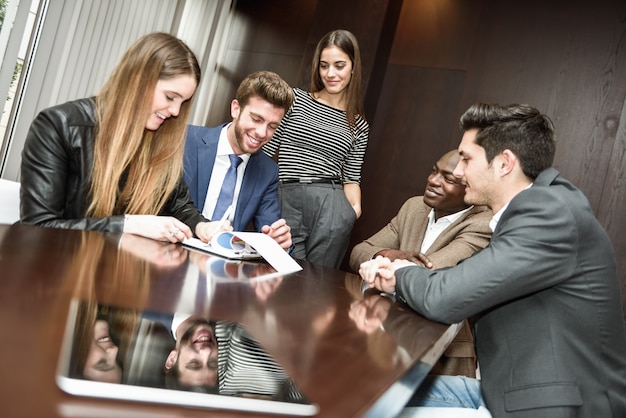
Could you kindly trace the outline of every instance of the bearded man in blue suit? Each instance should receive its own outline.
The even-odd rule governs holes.
[[[290,228],[281,217],[278,196],[278,165],[263,153],[259,151],[263,145],[269,142],[282,119],[294,101],[293,90],[282,78],[273,72],[259,71],[247,76],[241,83],[231,104],[232,121],[213,128],[190,125],[187,131],[184,160],[184,179],[189,188],[192,199],[205,217],[218,222],[223,215],[215,213],[219,195],[230,164],[229,154],[241,158],[236,170],[237,178],[232,199],[233,212],[225,215],[235,231],[245,231],[251,227],[256,231],[265,233],[275,239],[282,248],[287,249],[292,245]]]

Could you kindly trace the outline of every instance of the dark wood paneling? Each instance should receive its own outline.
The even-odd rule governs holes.
[[[230,120],[230,103],[241,80],[250,73],[259,70],[275,71],[291,85],[297,85],[298,73],[303,60],[303,52],[315,15],[318,0],[300,0],[296,2],[285,0],[260,1],[254,0],[237,0],[234,17],[230,30],[229,43],[225,51],[223,61],[218,69],[219,82],[210,116],[206,122],[207,126],[214,126]]]
[[[618,272],[621,278],[621,291],[625,322],[626,320],[626,241],[625,237],[626,229],[626,217],[623,210],[626,206],[626,101],[618,119],[604,125],[606,130],[615,131],[615,140],[602,193],[602,197],[597,215],[600,221],[607,230],[614,246],[617,260]]]
[[[522,102],[531,104],[552,117],[555,123],[558,145],[555,165],[587,194],[594,210],[598,209],[616,133],[604,129],[605,121],[618,119],[626,93],[624,78],[626,64],[626,50],[624,46],[624,11],[626,3],[617,0],[581,5],[577,1],[566,7],[560,7],[559,2],[532,1],[524,9],[512,3],[490,0],[480,20],[491,24],[480,26],[476,42],[481,48],[475,48],[468,74],[463,103],[465,107],[476,100],[504,103]],[[540,6],[542,13],[535,12]],[[621,8],[621,21],[618,17]]]
[[[253,52],[257,54],[279,55],[289,55],[302,56],[302,40],[307,38],[311,27],[314,23],[315,16],[318,0],[275,0],[269,1],[247,0],[237,0],[234,26],[240,29],[231,33],[230,48],[244,52]]]
[[[377,112],[371,123],[370,139],[363,169],[362,189],[364,214],[356,223],[351,240],[353,245],[368,237],[381,228],[395,215],[404,201],[411,196],[423,194],[429,171],[442,154],[457,146],[461,133],[458,127],[458,116],[456,109],[459,98],[453,93],[460,94],[464,81],[464,73],[456,71],[445,71],[404,66],[389,66],[378,102]]]
[[[389,61],[390,65],[402,65],[422,67],[439,68],[446,70],[466,70],[473,48],[474,38],[483,0],[466,1],[450,0],[413,0],[404,2],[398,23],[395,40]]]
[[[487,0],[480,21],[489,24],[480,24],[463,94],[462,109],[477,101],[505,103],[522,102],[531,104],[550,116],[555,124],[557,140],[556,167],[586,194],[594,211],[611,238],[616,251],[623,298],[626,301],[626,247],[622,241],[626,230],[626,219],[622,214],[626,196],[624,150],[626,79],[626,2],[619,0],[608,0],[597,2],[546,2],[538,0],[527,2],[523,8],[513,3]]]
[[[364,112],[369,119],[375,115],[378,104],[378,100],[381,93],[396,29],[400,13],[402,8],[403,0],[389,0],[385,17],[383,21],[377,49],[368,82],[367,87],[364,92]]]

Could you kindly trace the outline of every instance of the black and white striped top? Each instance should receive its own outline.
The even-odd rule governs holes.
[[[285,116],[270,142],[263,147],[263,151],[272,158],[278,151],[279,175],[280,179],[317,178],[340,177],[344,183],[360,183],[361,171],[368,140],[369,126],[366,120],[357,115],[355,134],[351,135],[345,112],[316,101],[306,92],[298,88],[294,88],[296,100],[293,106]]]
[[[216,335],[218,342],[218,359],[219,393],[223,395],[240,396],[255,396],[268,398],[281,401],[302,401],[303,397],[299,390],[284,370],[248,333],[243,327],[236,323],[224,321],[218,321],[216,327]]]

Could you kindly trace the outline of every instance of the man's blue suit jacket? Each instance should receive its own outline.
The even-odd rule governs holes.
[[[262,225],[270,225],[280,218],[280,209],[278,197],[278,165],[269,157],[262,152],[258,152],[251,155],[245,170],[242,184],[239,194],[232,227],[237,231],[246,231],[251,222],[256,231],[260,232]],[[210,128],[202,126],[189,125],[187,130],[184,157],[184,179],[189,188],[191,197],[198,209],[202,212],[205,201],[208,187],[217,151],[219,136],[222,129],[226,124]]]

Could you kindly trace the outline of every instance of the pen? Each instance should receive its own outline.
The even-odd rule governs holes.
[[[233,205],[229,205],[231,206],[228,206],[218,224],[216,229],[216,233],[220,231],[228,218],[233,209]]]

